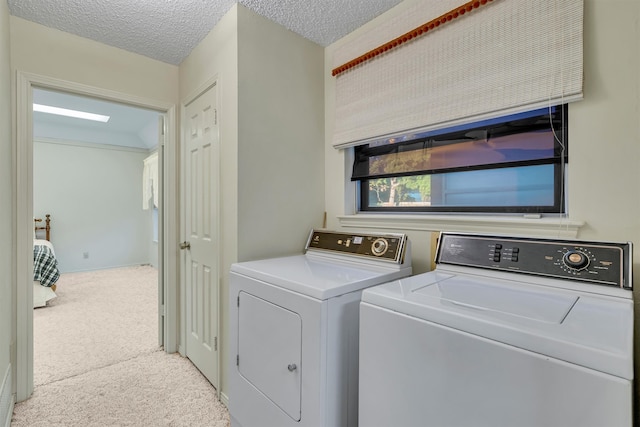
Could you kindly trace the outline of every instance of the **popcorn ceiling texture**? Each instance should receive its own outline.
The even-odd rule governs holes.
[[[236,2],[232,0],[59,0],[52,1],[35,0],[7,0],[11,14],[21,18],[168,63],[178,65],[208,33]],[[327,46],[401,2],[403,0],[240,0],[239,3],[272,21],[322,46]]]

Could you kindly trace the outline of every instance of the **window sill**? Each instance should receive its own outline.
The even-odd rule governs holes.
[[[398,230],[403,231],[413,230],[418,231],[442,231],[467,232],[502,235],[563,238],[576,238],[581,227],[585,225],[585,222],[556,217],[536,217],[490,216],[438,215],[357,214],[351,215],[338,216],[339,224],[343,227],[386,229],[390,231]]]

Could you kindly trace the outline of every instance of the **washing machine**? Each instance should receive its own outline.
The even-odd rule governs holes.
[[[633,342],[632,243],[590,242],[442,233],[439,238],[435,270],[364,290],[362,295],[360,329],[360,378],[359,427],[472,426],[509,427],[632,426]]]
[[[303,254],[233,264],[230,273],[230,324],[229,409],[232,427],[323,427],[357,426],[359,305],[362,289],[410,275],[412,271],[409,239],[403,234],[369,234],[347,233],[312,229]]]

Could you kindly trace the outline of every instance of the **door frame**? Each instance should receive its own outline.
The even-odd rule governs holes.
[[[222,307],[222,301],[220,300],[222,279],[221,274],[221,261],[220,251],[218,251],[218,272],[218,285],[216,289],[216,299],[218,303],[215,334],[218,338],[217,378],[219,383],[213,384],[218,398],[222,398],[220,385],[223,372],[223,353],[226,352],[221,335]],[[186,316],[187,312],[186,283],[186,266],[184,266],[186,255],[181,252],[179,256],[180,284],[180,308],[181,336],[178,351],[185,358],[187,353],[187,321]],[[186,195],[185,186],[188,178],[183,175],[187,172],[182,163],[186,158],[186,143],[181,143],[180,169],[181,173],[180,196],[180,217],[185,219],[179,223],[180,242],[188,240],[186,235],[186,203],[183,203],[183,199]],[[186,118],[186,107],[214,86],[220,87],[220,77],[216,74],[190,93],[182,100],[180,113],[182,118]],[[188,124],[187,119],[182,119],[180,129],[180,141],[185,141],[188,130]],[[218,189],[218,202],[217,222],[218,236],[220,236],[221,226],[221,193]],[[220,119],[221,115],[218,110],[218,128],[220,133],[221,123]],[[219,145],[223,144],[219,136]],[[222,177],[218,176],[218,184]],[[222,96],[219,91],[218,97]],[[220,249],[220,243],[217,248]]]
[[[161,307],[164,314],[162,342],[167,353],[177,352],[179,307],[178,302],[178,255],[176,249],[178,244],[179,220],[170,221],[166,218],[179,218],[178,199],[179,182],[178,175],[179,155],[176,136],[176,105],[165,102],[134,96],[123,93],[25,72],[18,70],[16,76],[16,113],[14,147],[15,192],[14,197],[16,265],[14,288],[16,325],[14,347],[11,352],[16,382],[16,401],[23,401],[33,393],[33,289],[32,285],[33,255],[33,119],[32,108],[34,87],[61,91],[154,110],[164,117],[165,129],[164,146],[162,212],[162,231],[160,235],[159,280],[162,284],[164,303]]]

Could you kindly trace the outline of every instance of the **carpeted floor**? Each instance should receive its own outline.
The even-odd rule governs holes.
[[[46,307],[34,310],[34,377],[35,391],[31,398],[16,405],[11,425],[16,427],[37,426],[199,426],[227,427],[229,423],[228,411],[218,400],[213,387],[188,360],[177,354],[168,355],[158,347],[157,316],[157,271],[149,266],[140,266],[89,272],[63,274],[58,284],[57,297]]]

